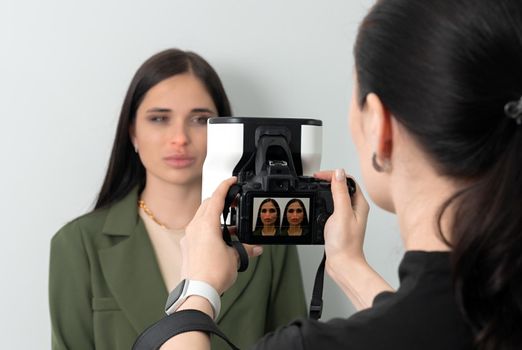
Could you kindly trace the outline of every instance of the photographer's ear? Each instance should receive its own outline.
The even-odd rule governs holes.
[[[393,144],[392,127],[392,116],[388,109],[384,105],[379,97],[374,93],[369,93],[366,99],[365,123],[367,123],[366,128],[367,140],[370,144],[374,153],[373,157],[374,167],[379,171],[386,171],[391,169],[391,157]]]

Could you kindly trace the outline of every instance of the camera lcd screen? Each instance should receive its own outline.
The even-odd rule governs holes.
[[[281,197],[254,197],[252,204],[252,227],[252,237],[257,241],[271,241],[271,238],[279,238],[286,237],[285,241],[306,239],[310,234],[311,229],[310,220],[310,198],[306,197]]]

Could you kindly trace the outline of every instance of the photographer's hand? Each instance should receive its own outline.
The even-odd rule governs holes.
[[[186,228],[185,235],[180,242],[182,255],[181,277],[204,281],[212,285],[220,295],[227,290],[235,281],[237,277],[238,255],[235,249],[225,244],[222,237],[220,217],[223,211],[224,202],[228,189],[238,180],[234,177],[222,182],[210,198],[204,200],[192,220]],[[261,255],[262,247],[244,245],[249,255],[254,256]]]
[[[196,280],[205,281],[214,287],[219,294],[223,293],[226,290],[233,284],[237,276],[236,265],[236,258],[234,253],[234,249],[226,245],[222,238],[221,231],[220,216],[223,211],[224,199],[230,186],[236,182],[236,178],[230,178],[220,184],[211,197],[203,201],[193,218],[185,230],[185,234],[180,243],[182,254],[182,258],[181,277]]]
[[[334,211],[325,224],[325,235],[326,271],[342,289],[358,310],[370,307],[375,296],[379,293],[386,290],[392,290],[391,286],[369,266],[364,255],[363,246],[367,220],[369,210],[369,206],[361,191],[358,187],[353,196],[349,197],[345,172],[341,168],[334,171],[323,171],[313,175],[317,178],[331,182],[331,188],[334,205]]]
[[[230,288],[237,278],[238,254],[235,249],[225,244],[222,237],[220,217],[223,211],[225,199],[228,189],[238,180],[234,177],[222,182],[215,191],[212,196],[204,201],[199,208],[194,217],[185,230],[185,235],[180,241],[182,256],[181,278],[203,281],[211,285],[220,295]],[[161,350],[176,349],[210,349],[210,339],[207,333],[198,331],[191,331],[174,336],[162,345]],[[214,314],[210,304],[205,298],[198,296],[189,296],[178,310],[194,309],[207,313],[211,318]],[[262,248],[258,246],[244,246],[250,256],[256,256],[262,254]]]

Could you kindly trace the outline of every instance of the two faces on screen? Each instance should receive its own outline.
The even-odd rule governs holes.
[[[308,234],[308,217],[306,207],[302,199],[295,198],[291,199],[286,203],[282,216],[278,201],[272,198],[265,198],[259,206],[256,223],[253,235],[262,236],[302,236]]]

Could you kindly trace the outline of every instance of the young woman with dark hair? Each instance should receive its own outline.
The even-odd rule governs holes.
[[[232,114],[225,91],[215,70],[197,54],[176,49],[169,49],[152,56],[137,71],[127,92],[121,112],[106,176],[93,211],[66,224],[52,239],[49,288],[53,349],[130,349],[137,335],[149,325],[165,315],[163,310],[168,293],[177,285],[181,278],[180,239],[201,202],[201,172],[206,153],[206,127],[208,118]],[[264,256],[255,260],[221,299],[221,312],[217,322],[237,343],[247,346],[266,333],[298,316],[304,316],[306,311],[300,271],[295,247],[266,247]],[[224,347],[224,342],[213,344],[216,349]]]
[[[261,202],[259,206],[258,213],[256,221],[256,225],[253,232],[253,235],[262,236],[276,236],[280,234],[280,209],[279,205],[276,200],[270,198],[266,198]]]
[[[346,319],[337,319],[324,323],[308,320],[297,321],[267,336],[256,345],[255,349],[522,349],[522,11],[522,1],[516,0],[379,0],[360,24],[354,49],[355,63],[355,84],[350,113],[350,128],[360,161],[364,183],[372,200],[380,207],[396,214],[406,252],[399,267],[400,285],[395,292],[366,262],[363,246],[368,207],[360,189],[350,200],[343,170],[318,173],[317,177],[331,180],[335,211],[325,226],[326,270],[360,311]],[[222,183],[210,200],[204,202],[187,228],[183,252],[187,278],[205,281],[222,294],[237,277],[235,251],[222,243],[218,222],[227,188],[234,182],[233,178]],[[164,344],[163,349],[180,348],[190,342],[192,350],[209,348],[208,334],[194,331],[174,336]],[[189,298],[178,308],[181,316],[189,310],[205,319],[210,310],[206,298]],[[202,241],[212,243],[213,252],[199,248]],[[203,267],[219,264],[223,268],[211,271]]]
[[[288,236],[302,236],[308,234],[308,225],[309,225],[307,213],[306,208],[304,204],[299,198],[294,198],[287,202],[284,211],[283,218],[281,226],[281,235]]]

